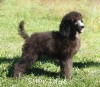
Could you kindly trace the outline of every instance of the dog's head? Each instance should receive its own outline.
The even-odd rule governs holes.
[[[60,27],[60,32],[65,36],[69,36],[69,35],[71,31],[74,32],[78,32],[79,34],[83,32],[84,25],[82,19],[82,15],[78,12],[72,11],[74,12],[71,12],[64,16],[61,22]]]

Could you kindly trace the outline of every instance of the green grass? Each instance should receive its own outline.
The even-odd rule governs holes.
[[[100,1],[98,0],[48,0],[0,0],[0,87],[51,87],[100,87]],[[63,16],[67,13],[74,10],[80,12],[83,14],[85,27],[84,29],[84,33],[81,34],[81,47],[78,53],[74,56],[73,61],[74,62],[73,69],[73,76],[72,80],[68,81],[67,79],[62,79],[60,78],[58,73],[60,69],[59,65],[57,61],[49,60],[43,57],[35,64],[28,70],[26,75],[25,75],[19,79],[15,79],[7,76],[12,74],[12,70],[11,66],[12,66],[17,62],[21,55],[21,51],[22,45],[24,42],[17,32],[18,24],[21,20],[25,20],[26,24],[25,25],[26,30],[30,35],[34,32],[52,31],[53,30],[57,31],[59,27],[60,22]]]

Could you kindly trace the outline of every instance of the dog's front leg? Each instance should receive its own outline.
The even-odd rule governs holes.
[[[72,77],[72,67],[73,65],[72,58],[66,58],[68,59],[60,60],[61,75],[61,77],[69,79],[73,78]]]

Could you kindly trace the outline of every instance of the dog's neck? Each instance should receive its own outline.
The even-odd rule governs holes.
[[[70,39],[72,40],[79,39],[79,33],[76,31],[71,30],[69,36]]]

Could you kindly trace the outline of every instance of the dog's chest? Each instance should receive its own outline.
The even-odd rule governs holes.
[[[68,41],[66,42],[64,47],[63,48],[63,52],[66,54],[67,53],[72,55],[73,54],[77,53],[78,49],[79,51],[80,44],[80,40],[78,39],[74,40],[75,41],[71,40],[73,41]]]

